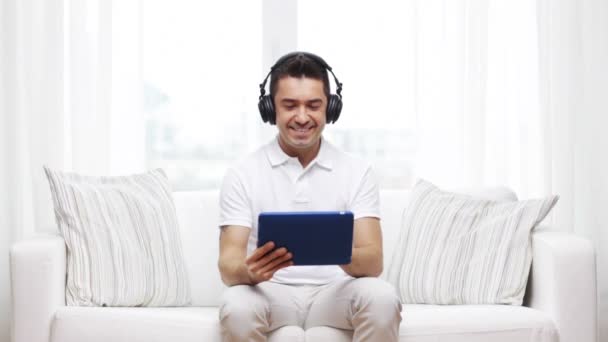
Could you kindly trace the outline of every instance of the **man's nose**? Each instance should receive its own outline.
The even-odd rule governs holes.
[[[304,124],[308,122],[309,121],[309,117],[306,111],[305,105],[301,107],[299,107],[296,113],[295,122],[299,124]]]

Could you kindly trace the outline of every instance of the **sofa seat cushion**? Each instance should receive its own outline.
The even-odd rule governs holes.
[[[403,320],[400,327],[399,342],[511,342],[515,341],[536,342],[559,342],[558,333],[552,320],[542,311],[520,306],[488,305],[451,305],[447,306],[416,304],[408,304],[403,307],[402,316]],[[306,341],[315,341],[352,342],[352,332],[326,327],[315,327],[306,330]]]
[[[521,306],[495,305],[434,305],[412,304],[405,305],[402,314],[403,321],[400,327],[400,341],[487,341],[499,342],[504,341],[531,341],[558,342],[558,333],[553,321],[546,313],[539,310]]]
[[[220,327],[218,319],[218,309],[213,307],[115,307],[79,307],[67,306],[61,308],[56,312],[52,330],[51,342],[77,342],[81,341],[94,342],[105,342],[109,341],[118,342],[150,342],[173,341],[191,342],[210,341],[220,341]]]
[[[218,314],[218,308],[214,307],[122,307],[81,307],[67,306],[61,308],[56,312],[50,342],[154,342],[178,341],[182,342],[221,341]],[[293,341],[304,341],[304,332],[302,328],[293,326],[276,329],[269,335],[268,342]]]
[[[52,331],[52,342],[69,342],[84,341],[93,342],[112,341],[116,342],[129,341],[135,342],[144,341],[220,341],[220,328],[218,318],[218,309],[214,307],[140,308],[62,307],[56,313]],[[552,320],[544,312],[526,307],[495,305],[452,305],[448,306],[411,304],[404,306],[402,314],[403,319],[400,329],[400,342],[453,341],[488,341],[499,342],[503,341],[558,342],[558,333]],[[324,327],[316,327],[306,331],[307,341],[351,341],[353,332]],[[304,333],[299,327],[286,327],[274,332],[269,341],[295,341]]]

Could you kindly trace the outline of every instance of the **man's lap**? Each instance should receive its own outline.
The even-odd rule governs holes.
[[[343,329],[353,329],[353,315],[365,305],[378,299],[386,301],[398,301],[398,297],[391,285],[380,279],[371,277],[359,278],[346,277],[324,285],[291,285],[268,282],[264,282],[254,286],[244,285],[239,285],[228,288],[225,292],[222,301],[220,312],[220,316],[224,316],[229,312],[236,310],[248,312],[253,320],[263,314],[269,331],[288,325],[296,325],[306,329],[317,326],[328,326]]]

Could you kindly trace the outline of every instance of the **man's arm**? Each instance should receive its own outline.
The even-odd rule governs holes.
[[[363,217],[354,221],[353,242],[353,246],[352,259],[350,264],[340,266],[346,273],[354,277],[377,277],[382,273],[383,267],[382,237],[379,219],[371,217]]]
[[[292,265],[292,255],[285,248],[281,248],[274,250],[274,242],[269,242],[255,250],[250,257],[246,257],[250,228],[239,226],[223,226],[221,230],[220,239],[220,253],[218,265],[222,280],[227,286],[243,284],[252,285],[271,279],[275,272],[282,268]]]

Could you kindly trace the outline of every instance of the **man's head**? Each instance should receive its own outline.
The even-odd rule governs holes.
[[[337,121],[340,115],[342,107],[342,85],[333,72],[331,67],[319,56],[305,52],[292,52],[282,57],[275,63],[266,77],[260,85],[260,95],[258,105],[259,111],[263,121],[271,124],[275,124],[276,115],[274,98],[276,94],[279,81],[283,78],[288,77],[301,77],[317,79],[322,81],[324,85],[324,93],[327,98],[326,113],[326,123],[333,123]],[[331,73],[336,83],[336,94],[329,94],[330,91],[327,72]],[[265,85],[269,78],[271,78],[270,95],[266,95]]]
[[[305,54],[295,54],[295,55],[277,64],[271,74],[270,91],[275,111],[275,122],[279,131],[279,141],[283,149],[290,155],[302,155],[317,150],[326,121],[327,107],[330,96],[329,81],[326,69],[319,61]]]
[[[293,52],[280,58],[273,66],[271,71],[260,85],[260,94],[258,106],[263,121],[276,124],[279,131],[279,141],[284,151],[293,156],[315,155],[319,147],[321,135],[326,122],[333,123],[339,118],[342,107],[341,93],[342,85],[333,73],[332,69],[321,57],[305,52]],[[337,95],[330,93],[328,71],[335,78]],[[270,76],[271,81],[270,86],[270,95],[265,95],[265,84]]]

